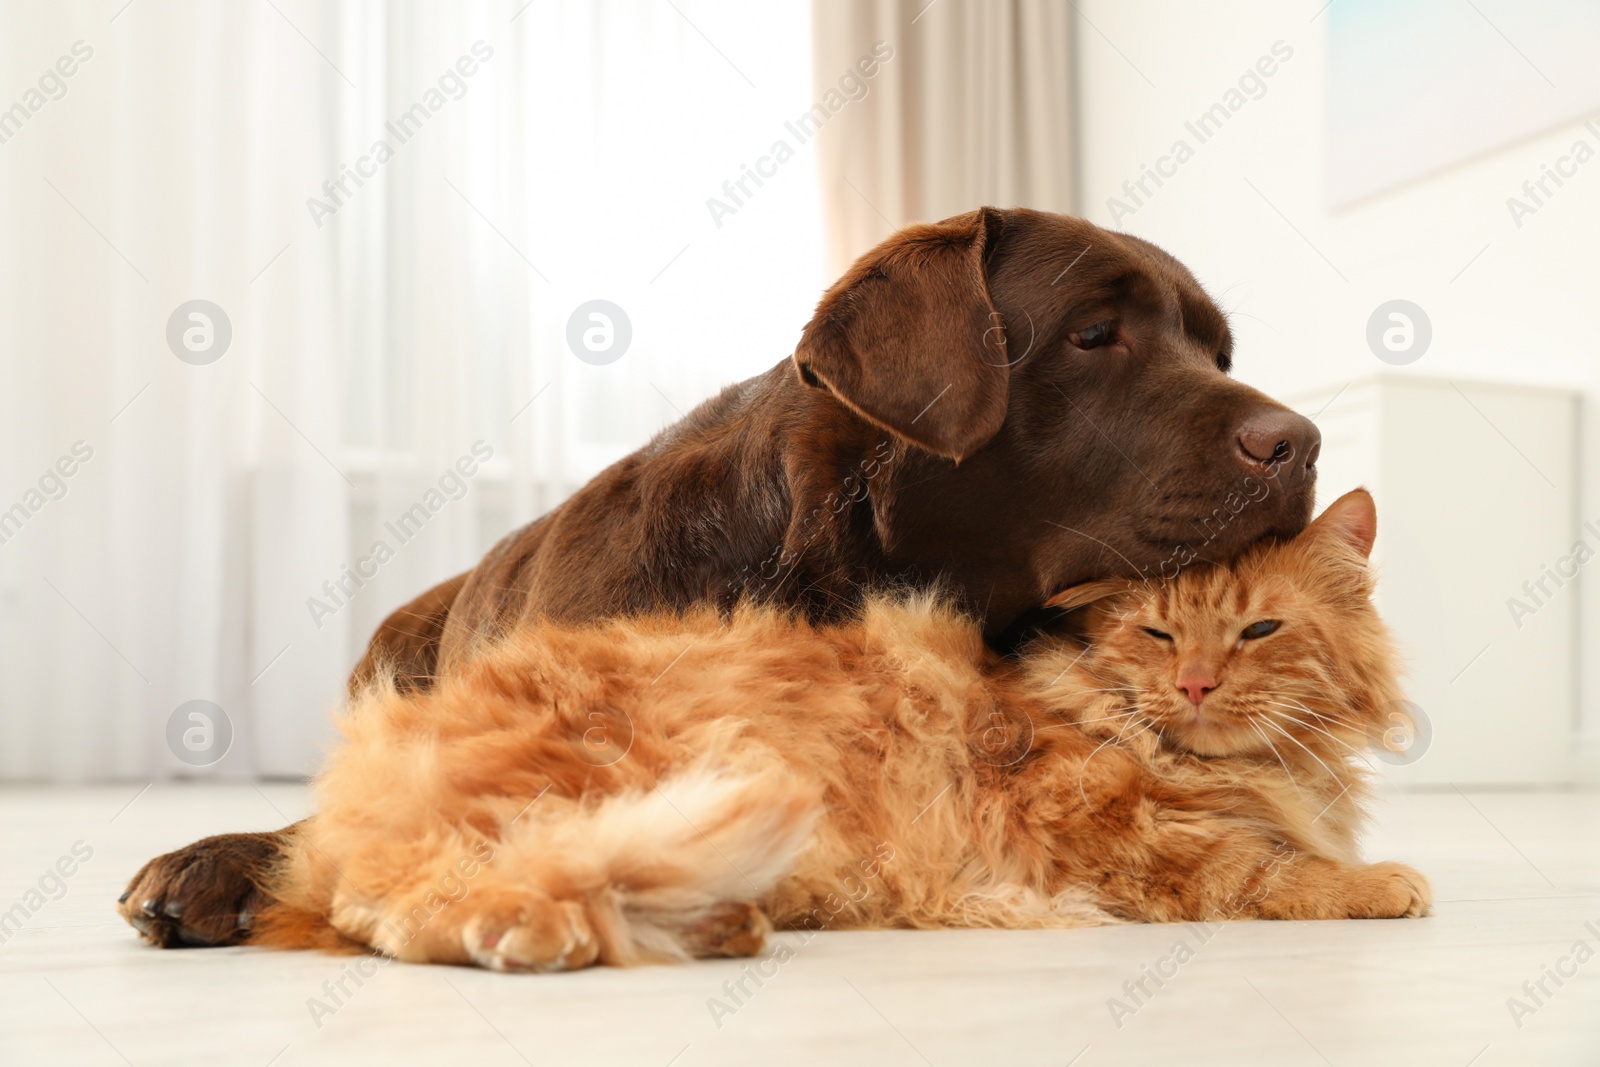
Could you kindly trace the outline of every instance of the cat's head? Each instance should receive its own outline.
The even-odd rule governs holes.
[[[1125,726],[1153,728],[1167,747],[1204,756],[1254,755],[1288,757],[1291,764],[1353,755],[1381,732],[1387,716],[1400,699],[1391,640],[1371,601],[1373,582],[1368,559],[1376,534],[1376,506],[1365,489],[1338,498],[1295,539],[1256,546],[1231,566],[1196,566],[1167,582],[1095,582],[1069,589],[1052,600],[1054,606],[1084,608],[1088,647],[1071,673],[1132,711],[1125,724],[1109,720],[1113,733]]]

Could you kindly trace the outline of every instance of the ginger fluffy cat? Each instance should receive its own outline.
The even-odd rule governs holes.
[[[769,928],[1049,927],[1120,921],[1403,917],[1426,913],[1431,891],[1421,874],[1397,863],[1362,864],[1355,849],[1367,784],[1356,760],[1399,696],[1389,638],[1371,603],[1372,498],[1362,490],[1342,497],[1294,541],[1255,548],[1230,568],[1196,568],[1165,584],[1102,581],[1064,592],[1056,601],[1081,608],[1085,639],[1044,636],[1009,660],[987,650],[975,625],[932,598],[870,601],[859,621],[821,628],[757,607],[573,627],[532,624],[419,696],[379,685],[353,703],[317,790],[318,812],[297,835],[253,941],[283,946],[366,947],[406,960],[536,971],[759,952]]]

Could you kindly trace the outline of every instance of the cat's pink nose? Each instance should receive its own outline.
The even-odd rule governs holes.
[[[1216,688],[1216,681],[1209,675],[1196,672],[1191,672],[1179,677],[1176,683],[1178,687],[1185,692],[1191,704],[1198,708],[1202,705],[1205,696]]]

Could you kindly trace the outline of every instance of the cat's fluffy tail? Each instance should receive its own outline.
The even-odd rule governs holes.
[[[684,936],[731,903],[756,901],[793,869],[822,810],[819,790],[784,771],[739,774],[703,765],[677,774],[650,790],[612,795],[591,806],[553,811],[548,818],[526,818],[503,839],[495,860],[495,868],[527,879],[556,896],[566,887],[583,887],[590,914],[614,963],[683,958],[697,953]]]
[[[740,773],[706,763],[680,772],[654,786],[577,800],[552,796],[538,798],[502,828],[475,887],[486,877],[514,896],[580,903],[601,944],[604,961],[620,964],[717,954],[714,933],[727,919],[730,905],[753,904],[793,869],[822,811],[820,789],[779,767]],[[252,943],[285,948],[352,949],[360,944],[335,930],[328,914],[337,907],[331,894],[347,889],[364,902],[373,929],[350,932],[388,953],[400,950],[385,943],[377,927],[385,916],[402,926],[411,899],[385,899],[383,892],[362,893],[354,882],[371,863],[352,864],[335,879],[319,879],[327,893],[313,889],[318,862],[343,867],[342,842],[367,853],[392,852],[396,861],[430,866],[412,842],[360,832],[354,840],[323,826],[310,832],[318,841],[282,868],[272,903],[259,918]],[[403,823],[409,831],[444,843],[438,859],[447,870],[462,839],[453,828],[425,825],[420,810],[409,809],[418,819]],[[758,945],[766,924],[754,907],[744,909],[760,926],[740,931]],[[470,912],[480,900],[476,892],[450,908]]]

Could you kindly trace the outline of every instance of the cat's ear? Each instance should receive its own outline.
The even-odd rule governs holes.
[[[1085,606],[1110,596],[1125,592],[1129,589],[1129,583],[1123,579],[1104,579],[1082,583],[1066,588],[1046,601],[1044,606],[1068,611]]]
[[[1363,558],[1369,557],[1376,538],[1377,522],[1375,501],[1366,489],[1356,489],[1345,494],[1328,506],[1324,511],[1306,530],[1306,535],[1336,541],[1353,549]]]

